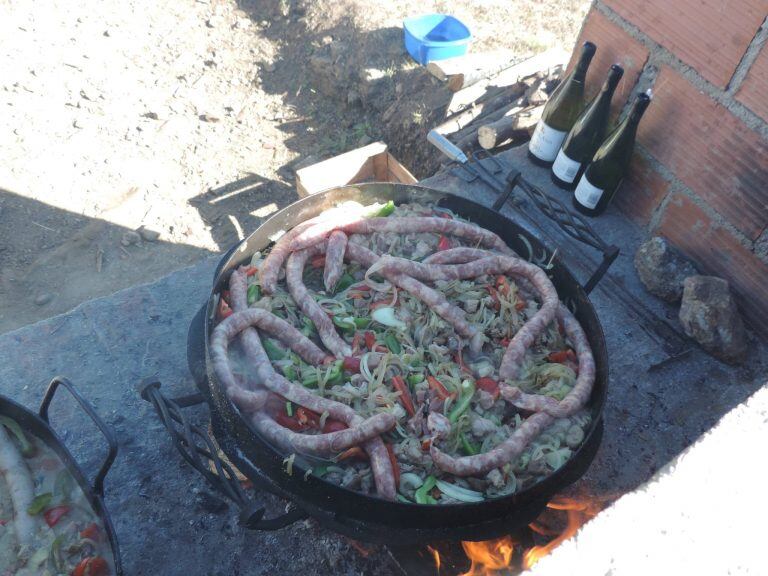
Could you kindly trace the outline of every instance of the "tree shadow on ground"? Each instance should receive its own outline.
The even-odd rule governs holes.
[[[194,263],[212,252],[201,248],[163,240],[162,236],[153,241],[138,238],[131,229],[103,220],[76,214],[0,188],[0,333],[5,332],[66,311],[89,299],[107,295],[126,287],[165,275],[174,270]],[[173,270],[167,268],[167,262],[174,262]],[[18,223],[23,223],[24,229],[22,234]]]
[[[202,219],[210,225],[212,238],[222,250],[226,250],[259,227],[263,221],[272,214],[288,205],[286,198],[290,198],[291,187],[281,182],[273,180],[252,173],[244,177],[220,187],[209,190],[189,200],[189,204],[197,209]]]
[[[279,128],[289,135],[285,144],[302,157],[313,156],[320,160],[382,138],[413,173],[422,178],[437,170],[425,134],[445,116],[451,94],[410,58],[403,45],[403,31],[398,25],[362,31],[356,21],[359,15],[341,12],[349,7],[342,4],[323,4],[323,19],[330,24],[319,29],[311,27],[319,15],[309,16],[306,11],[321,10],[316,6],[294,2],[285,17],[279,3],[248,0],[239,0],[238,5],[255,23],[269,22],[259,33],[272,41],[278,51],[272,63],[261,67],[259,76],[262,89],[268,93],[281,95],[285,106],[293,110],[298,118],[288,120]]]

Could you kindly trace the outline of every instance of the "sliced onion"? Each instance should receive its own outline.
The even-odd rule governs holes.
[[[485,497],[482,493],[464,488],[445,482],[441,480],[437,480],[436,486],[447,496],[458,501],[473,503],[484,501]]]
[[[402,330],[406,329],[407,325],[395,316],[395,310],[390,307],[381,307],[373,311],[371,317],[376,321],[384,325]]]

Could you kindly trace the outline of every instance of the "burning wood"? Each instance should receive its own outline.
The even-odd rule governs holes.
[[[581,499],[558,497],[547,504],[547,510],[535,521],[529,525],[531,538],[528,542],[548,540],[545,544],[527,545],[508,535],[497,539],[478,542],[465,541],[461,543],[464,552],[471,563],[470,569],[459,576],[499,576],[521,572],[530,568],[565,541],[575,535],[582,525],[596,516],[612,498],[597,498]],[[427,547],[434,558],[437,574],[440,574],[441,560],[439,552],[435,548]],[[558,529],[547,524],[555,523],[565,526]],[[561,518],[564,511],[566,518]]]

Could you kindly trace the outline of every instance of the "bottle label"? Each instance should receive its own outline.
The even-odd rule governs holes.
[[[575,190],[575,198],[584,206],[590,209],[594,209],[605,191],[594,186],[587,180],[586,175],[583,175],[578,184]]]
[[[581,166],[581,163],[573,160],[567,156],[561,148],[556,158],[552,167],[553,173],[561,180],[568,183],[572,183],[574,180]]]
[[[568,132],[556,130],[546,125],[541,119],[537,125],[529,143],[529,149],[532,154],[543,161],[550,162],[555,159]]]

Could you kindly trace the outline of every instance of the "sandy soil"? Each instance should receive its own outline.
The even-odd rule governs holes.
[[[399,1],[370,3],[362,0],[257,2],[245,0],[103,1],[92,0],[0,1],[0,53],[3,59],[0,133],[0,333],[67,310],[85,300],[158,277],[230,246],[272,213],[296,199],[292,169],[301,161],[324,158],[379,138],[379,106],[370,106],[368,83],[394,81],[400,71],[415,67],[402,48],[400,21],[406,16],[429,11],[452,12],[469,23],[477,39],[474,50],[507,46],[528,53],[559,44],[570,48],[588,4],[573,0],[464,3]],[[310,65],[313,54],[329,54],[341,64],[329,78]]]

